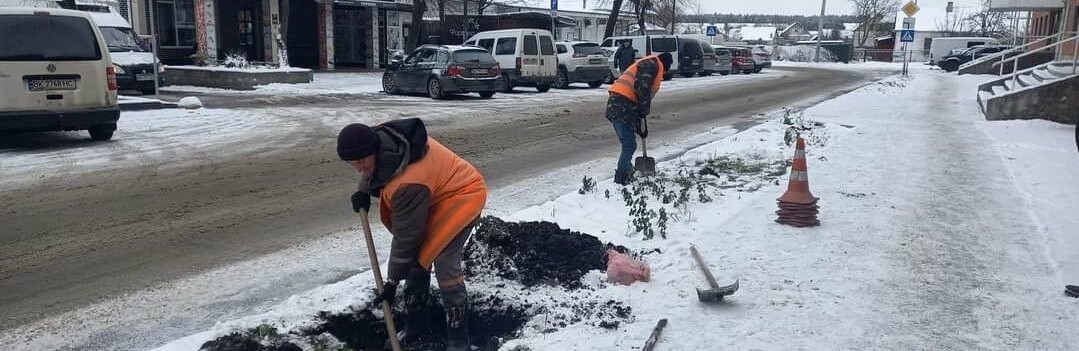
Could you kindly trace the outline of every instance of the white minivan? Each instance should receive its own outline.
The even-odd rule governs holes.
[[[117,99],[117,84],[115,68],[112,63],[106,41],[88,13],[80,11],[46,8],[0,7],[0,105],[0,132],[19,132],[88,130],[93,140],[111,140],[120,114]]]
[[[509,92],[516,86],[532,86],[542,93],[549,90],[556,79],[558,63],[553,37],[549,31],[540,29],[507,29],[481,32],[472,36],[463,44],[482,47],[488,50],[500,65],[502,72],[502,91]]]
[[[647,36],[640,35],[636,36],[627,36],[611,37],[606,39],[601,43],[601,47],[609,53],[608,63],[611,73],[610,81],[621,75],[614,61],[614,54],[618,48],[625,42],[630,42],[633,49],[635,49],[635,55],[637,59],[650,55],[657,55],[663,53],[670,53],[672,57],[672,63],[670,68],[665,75],[664,79],[670,79],[673,74],[678,73],[679,63],[678,64],[680,42],[676,36],[668,35],[651,35]]]
[[[148,44],[144,45],[139,40],[128,21],[111,6],[106,3],[87,3],[76,1],[77,10],[88,12],[101,31],[110,52],[110,56],[117,71],[118,86],[121,91],[138,91],[145,95],[155,95],[154,72],[156,59]],[[165,67],[158,62],[157,67],[158,86],[163,86],[165,82]]]
[[[938,60],[949,54],[954,49],[965,49],[979,45],[994,44],[999,44],[996,39],[988,37],[943,37],[932,39],[930,44],[929,65],[937,65]]]

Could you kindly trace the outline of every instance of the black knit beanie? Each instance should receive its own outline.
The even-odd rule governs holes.
[[[369,126],[363,124],[355,123],[347,126],[342,129],[339,134],[337,144],[337,151],[341,159],[347,161],[358,160],[364,158],[377,152],[379,144],[377,136]]]

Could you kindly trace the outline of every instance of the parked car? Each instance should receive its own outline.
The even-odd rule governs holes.
[[[532,86],[542,93],[550,89],[557,76],[557,56],[554,45],[553,37],[549,31],[538,29],[507,29],[481,32],[474,35],[466,41],[465,45],[478,46],[488,50],[502,67],[502,89],[506,92],[512,91],[515,86]]]
[[[704,43],[694,39],[682,38],[678,38],[679,49],[677,59],[678,65],[672,65],[672,71],[684,77],[690,77],[703,72],[704,52],[703,47]]]
[[[423,45],[402,61],[392,61],[384,73],[382,82],[384,91],[389,94],[408,93],[425,93],[433,99],[442,99],[451,94],[468,93],[477,93],[484,98],[492,98],[501,88],[503,73],[499,64],[491,54],[482,48],[471,46]]]
[[[960,66],[966,63],[1010,49],[1010,46],[990,45],[978,45],[956,53],[954,49],[952,54],[941,57],[937,65],[942,69],[948,72],[953,72],[958,70]]]
[[[745,74],[752,73],[755,69],[755,65],[753,61],[753,55],[751,50],[747,48],[735,47],[730,47],[731,57],[731,62],[732,72],[741,72]]]
[[[650,55],[657,55],[663,53],[671,53],[673,61],[669,72],[666,72],[664,79],[670,79],[675,72],[677,74],[679,53],[679,46],[677,37],[668,35],[640,35],[636,36],[627,36],[613,37],[605,39],[601,45],[604,50],[609,52],[608,65],[611,72],[611,81],[622,74],[615,65],[613,52],[625,41],[631,42],[632,47],[636,50],[635,54],[637,59]]]
[[[558,55],[558,73],[554,87],[562,89],[568,88],[570,83],[585,82],[592,88],[600,87],[603,83],[605,78],[610,74],[607,64],[607,57],[598,43],[588,42],[559,42],[555,44]]]
[[[117,101],[117,85],[116,68],[112,65],[106,40],[87,12],[71,10],[43,8],[0,7],[0,62],[0,131],[15,131],[22,132],[88,130],[93,140],[108,140],[112,138],[120,113]]]
[[[765,68],[769,68],[772,66],[771,53],[762,46],[751,47],[750,49],[752,53],[752,57],[754,64],[754,73],[759,73]]]
[[[940,59],[954,49],[964,49],[976,46],[990,44],[998,44],[998,40],[988,37],[947,37],[943,38],[933,38],[930,43],[929,65],[937,65]]]
[[[713,46],[702,42],[701,44],[703,51],[702,71],[700,73],[701,76],[709,76],[713,74],[718,71],[718,65],[719,63]]]
[[[731,72],[732,66],[731,62],[732,58],[731,49],[723,46],[717,45],[711,45],[714,49],[716,60],[716,66],[717,72],[723,75],[727,75]]]
[[[148,46],[143,46],[135,35],[129,22],[112,7],[103,3],[77,3],[77,10],[88,12],[102,33],[109,49],[112,62],[116,69],[118,86],[120,91],[138,91],[145,95],[156,94],[154,80],[154,65],[157,60]],[[165,82],[165,66],[157,64],[157,71],[158,86],[163,86]]]

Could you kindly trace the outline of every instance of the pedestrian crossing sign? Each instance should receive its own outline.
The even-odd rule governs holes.
[[[718,32],[717,26],[711,25],[706,27],[706,35],[709,36],[716,36]]]
[[[914,42],[915,35],[915,31],[913,30],[902,30],[901,33],[901,42]]]

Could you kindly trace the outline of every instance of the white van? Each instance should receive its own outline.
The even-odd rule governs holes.
[[[670,35],[649,35],[647,36],[639,35],[637,36],[629,36],[611,37],[606,39],[601,43],[601,47],[609,53],[608,64],[611,71],[612,77],[616,78],[621,75],[614,61],[614,53],[624,42],[629,41],[635,50],[635,55],[637,59],[653,54],[670,53],[672,57],[672,63],[670,69],[665,75],[664,79],[670,79],[672,75],[678,72],[679,47],[681,46],[677,37]]]
[[[120,115],[117,99],[117,88],[116,76],[105,40],[88,13],[80,11],[44,8],[0,7],[0,62],[0,131],[32,132],[40,131],[88,130],[93,140],[110,140]]]
[[[988,37],[942,37],[940,38],[933,38],[930,45],[929,62],[930,65],[937,65],[939,60],[950,53],[954,49],[966,49],[974,46],[990,44],[998,44],[998,40]]]
[[[88,12],[102,32],[109,50],[112,62],[116,66],[118,83],[120,91],[138,91],[145,95],[152,95],[156,93],[154,81],[155,57],[148,44],[144,46],[139,40],[128,21],[111,6],[103,2],[88,2],[76,1],[77,10]],[[163,86],[165,82],[165,67],[158,62],[157,69],[158,86]]]
[[[558,63],[553,37],[549,31],[540,29],[508,29],[482,32],[475,34],[463,44],[486,48],[501,66],[503,80],[502,86],[503,92],[511,92],[514,86],[532,86],[541,92],[547,92],[556,79]]]

